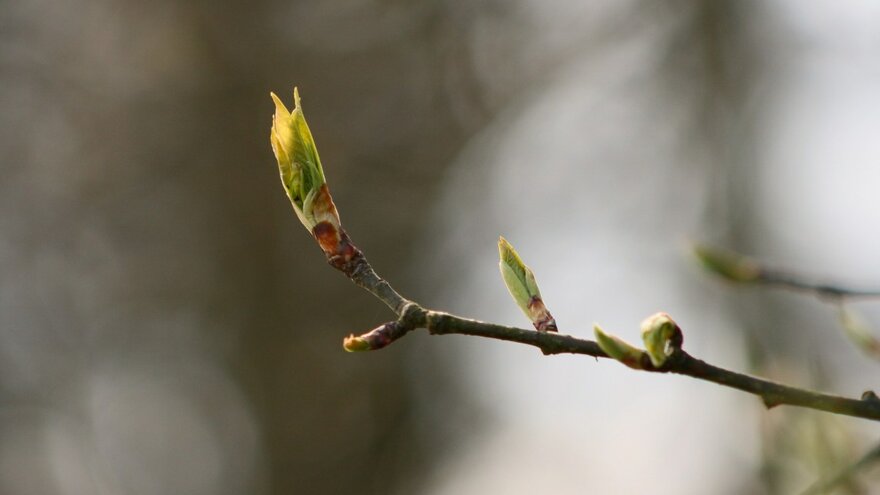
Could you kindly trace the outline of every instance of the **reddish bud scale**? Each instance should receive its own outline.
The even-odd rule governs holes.
[[[335,226],[330,223],[325,221],[317,224],[313,229],[313,233],[321,248],[328,257],[336,255],[338,251],[338,248],[342,241],[340,232]]]
[[[355,246],[351,242],[350,238],[344,230],[338,229],[328,222],[321,222],[314,227],[313,233],[325,255],[330,265],[346,274],[349,278],[361,262],[365,261],[362,252]]]
[[[528,306],[529,312],[536,330],[550,332],[559,332],[554,318],[544,304],[541,298],[534,295],[530,300]]]

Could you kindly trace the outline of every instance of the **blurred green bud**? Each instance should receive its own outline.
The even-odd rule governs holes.
[[[544,304],[532,270],[525,264],[509,242],[501,236],[498,241],[499,257],[499,266],[502,277],[509,292],[516,303],[533,324],[537,330],[557,332],[556,322]]]
[[[870,326],[858,313],[851,309],[841,306],[839,313],[840,323],[846,336],[862,351],[876,358],[880,358],[880,341],[873,334]]]
[[[596,340],[600,348],[610,357],[633,369],[643,369],[642,362],[642,358],[646,353],[621,339],[613,335],[605,333],[597,324],[594,324],[594,332]]]
[[[325,183],[325,179],[317,149],[302,110],[298,89],[294,87],[294,110],[290,112],[276,94],[270,93],[276,107],[270,134],[270,142],[277,161],[283,186],[299,219],[310,232],[320,223],[324,221],[329,222],[337,230],[340,224],[337,211]]]
[[[682,337],[681,331],[677,324],[667,313],[659,312],[645,319],[641,324],[642,337],[644,342],[647,353],[654,367],[658,368],[662,366],[673,350],[681,345]]]
[[[757,280],[761,275],[761,269],[758,263],[754,260],[748,257],[730,251],[722,250],[703,245],[698,244],[693,247],[694,254],[703,266],[706,269],[729,280],[737,282],[751,282]]]

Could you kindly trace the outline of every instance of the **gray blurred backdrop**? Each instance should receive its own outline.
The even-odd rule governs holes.
[[[504,233],[533,267],[563,332],[589,337],[592,321],[634,341],[640,319],[657,310],[668,310],[684,328],[688,350],[718,364],[850,395],[878,386],[878,367],[841,337],[832,309],[808,298],[724,285],[700,272],[685,252],[690,239],[710,241],[812,274],[857,285],[880,285],[880,9],[874,2],[594,1],[274,1],[3,0],[0,8],[0,494],[279,494],[792,493],[854,458],[880,438],[880,428],[858,421],[783,409],[765,412],[753,397],[677,377],[645,376],[608,362],[553,356],[502,343],[415,334],[378,353],[344,354],[340,340],[391,318],[385,308],[328,267],[285,199],[268,141],[272,89],[289,102],[297,84],[344,224],[378,271],[407,296],[430,307],[509,324],[526,325],[497,276],[495,240]],[[879,493],[877,472],[867,473],[848,493]],[[859,306],[869,321],[880,322],[877,306]]]

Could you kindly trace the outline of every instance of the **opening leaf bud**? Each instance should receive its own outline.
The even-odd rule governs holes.
[[[278,164],[283,187],[299,219],[311,233],[318,223],[326,221],[338,230],[340,226],[339,216],[330,196],[315,143],[303,113],[298,89],[294,87],[294,108],[290,112],[276,94],[270,93],[275,105],[275,112],[270,133],[270,142]]]

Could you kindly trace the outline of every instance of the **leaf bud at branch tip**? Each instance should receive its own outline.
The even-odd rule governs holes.
[[[683,338],[682,332],[674,320],[667,313],[659,312],[643,320],[641,324],[642,337],[647,352],[653,366],[659,368],[665,363],[668,356],[681,346]]]
[[[499,253],[499,266],[502,277],[507,288],[514,301],[533,324],[538,331],[557,332],[557,327],[555,320],[543,302],[536,280],[532,271],[522,260],[510,243],[503,237],[499,237],[498,245]]]
[[[276,94],[270,93],[275,105],[275,111],[270,132],[270,142],[278,164],[282,185],[299,220],[315,238],[331,265],[349,275],[355,270],[357,258],[362,254],[352,244],[342,227],[338,212],[327,185],[316,145],[303,113],[298,89],[294,87],[294,109],[290,111]]]
[[[275,105],[275,112],[270,133],[270,143],[277,160],[282,184],[301,222],[310,231],[321,221],[331,221],[337,228],[339,224],[338,216],[333,206],[326,188],[326,182],[317,149],[313,138],[302,111],[298,89],[294,88],[294,109],[290,112],[276,94],[270,93]],[[319,193],[324,190],[323,198]]]
[[[736,282],[752,282],[758,280],[761,275],[761,267],[756,261],[748,257],[729,251],[719,249],[700,244],[693,246],[693,252],[696,257],[704,268],[728,280]]]
[[[635,347],[616,336],[606,333],[600,328],[598,324],[594,324],[594,332],[597,343],[602,350],[610,357],[633,369],[643,369],[642,362],[642,358],[645,354],[645,352]]]

